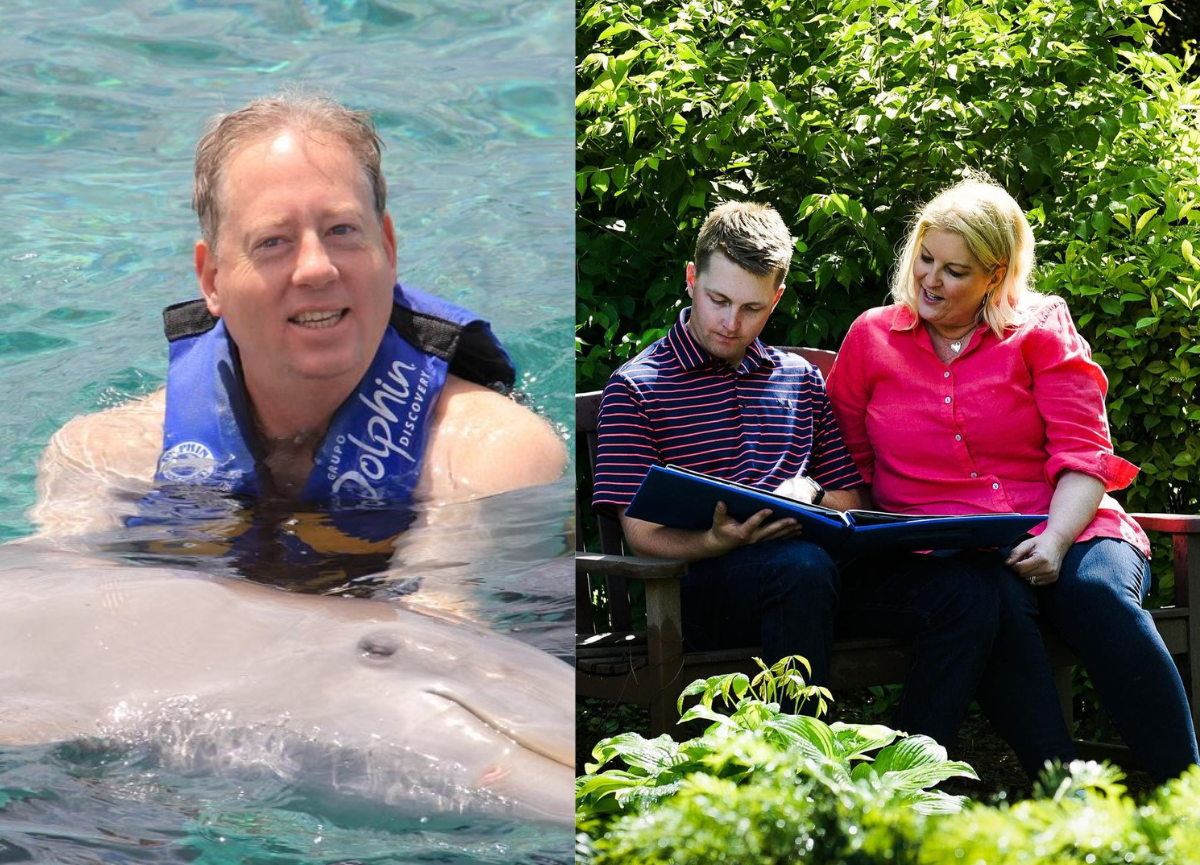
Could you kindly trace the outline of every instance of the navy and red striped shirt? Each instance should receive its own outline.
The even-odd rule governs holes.
[[[830,489],[847,489],[864,483],[845,448],[825,392],[822,374],[803,358],[753,341],[737,369],[705,352],[686,329],[689,307],[666,335],[613,373],[603,393],[598,420],[598,446],[592,506],[626,508],[652,464],[670,464],[769,490],[803,472]]]

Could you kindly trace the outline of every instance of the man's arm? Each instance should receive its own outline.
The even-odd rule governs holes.
[[[449,376],[439,399],[427,448],[419,490],[435,503],[463,501],[519,488],[550,483],[560,477],[567,461],[566,446],[546,421],[513,400],[454,376]]]
[[[52,436],[40,460],[37,481],[37,501],[27,514],[40,535],[78,534],[119,527],[124,517],[133,511],[137,499],[150,489],[161,447],[165,398],[162,390],[145,398],[93,414],[73,418]]]
[[[714,511],[712,526],[706,530],[678,529],[628,517],[623,508],[619,517],[623,532],[632,550],[638,555],[695,561],[725,554],[744,545],[799,536],[803,528],[793,518],[786,518],[768,522],[771,512],[767,509],[759,511],[741,523],[729,516],[724,503],[718,503]]]
[[[865,508],[869,499],[863,494],[864,486],[848,489],[824,489],[825,494],[820,502],[821,506],[840,511]],[[804,503],[812,503],[815,497],[816,487],[806,476],[800,475],[784,481],[772,492]]]

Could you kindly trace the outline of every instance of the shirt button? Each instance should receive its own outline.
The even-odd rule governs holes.
[[[970,474],[971,478],[977,478],[978,476],[976,472],[973,472]]]
[[[992,486],[993,490],[998,490],[999,488],[999,484],[997,483],[993,483]]]
[[[955,440],[957,441],[961,441],[962,440],[962,436],[960,434],[956,434],[955,436]]]
[[[945,371],[944,374],[944,378],[948,378],[950,377],[950,373],[949,371]]]
[[[951,397],[947,396],[946,398],[945,396],[945,403],[947,404],[951,403]]]

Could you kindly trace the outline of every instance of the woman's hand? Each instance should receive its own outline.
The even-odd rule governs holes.
[[[1021,578],[1035,586],[1045,586],[1057,581],[1064,557],[1072,545],[1073,538],[1065,537],[1048,529],[1038,535],[1030,538],[1015,546],[1005,563]]]
[[[1057,581],[1063,559],[1075,540],[1091,521],[1105,492],[1104,482],[1080,472],[1068,471],[1060,474],[1050,505],[1046,529],[1040,534],[1023,542],[1015,547],[1006,562],[1019,576],[1034,585],[1047,585]]]

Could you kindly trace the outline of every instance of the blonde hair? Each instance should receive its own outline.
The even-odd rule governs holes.
[[[769,205],[750,202],[726,202],[713,209],[707,217],[700,230],[693,260],[698,274],[708,266],[713,253],[720,252],[744,270],[757,276],[775,275],[776,286],[782,283],[789,269],[794,245],[793,238],[777,211]]]
[[[1005,329],[1020,323],[1025,318],[1027,296],[1033,292],[1034,242],[1032,231],[1019,205],[1002,187],[985,174],[970,171],[964,179],[945,189],[921,209],[912,220],[891,279],[891,298],[909,309],[919,322],[918,305],[919,288],[913,277],[913,267],[925,234],[931,229],[951,232],[963,238],[972,256],[987,270],[1005,264],[1006,272],[1001,284],[985,295],[981,316],[997,336],[1002,337]]]
[[[382,220],[386,210],[387,190],[381,167],[383,146],[368,112],[351,110],[325,95],[293,90],[257,99],[237,111],[212,118],[206,132],[196,146],[194,171],[193,204],[205,242],[215,251],[221,215],[220,183],[224,169],[235,153],[243,147],[274,133],[292,128],[309,136],[315,133],[326,134],[345,143],[358,163],[370,187],[375,213]]]

